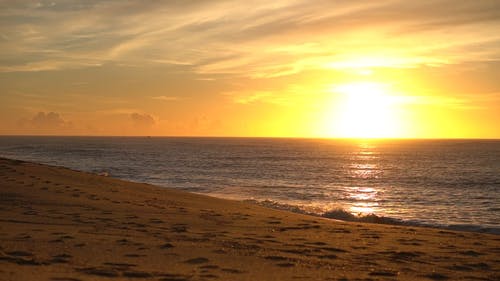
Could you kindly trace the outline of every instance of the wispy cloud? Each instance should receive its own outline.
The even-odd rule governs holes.
[[[361,54],[372,58],[381,50],[399,55],[417,57],[415,61],[407,61],[405,65],[448,63],[475,60],[490,60],[500,55],[498,44],[500,37],[496,32],[500,25],[500,3],[496,1],[474,1],[458,2],[449,0],[429,1],[317,1],[313,4],[309,1],[292,1],[253,1],[248,3],[225,1],[126,2],[122,1],[52,1],[35,3],[20,1],[4,1],[0,4],[1,40],[0,71],[39,71],[96,66],[111,62],[141,65],[148,63],[172,63],[192,66],[192,70],[202,73],[227,73],[235,75],[258,77],[273,77],[292,74],[307,69],[325,66],[306,62],[320,61],[338,66],[347,57]],[[472,53],[462,52],[463,48],[472,48],[478,42],[485,42],[480,49]]]
[[[225,93],[225,95],[229,96],[232,98],[233,102],[240,104],[248,104],[265,101],[269,101],[269,97],[273,96],[272,92],[264,91],[258,91],[256,92],[245,93],[243,92],[235,92]]]
[[[152,97],[152,99],[164,101],[170,102],[173,101],[177,101],[181,98],[174,96],[165,96],[161,95],[163,96],[158,96]]]

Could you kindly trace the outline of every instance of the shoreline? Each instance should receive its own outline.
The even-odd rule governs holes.
[[[500,239],[498,235],[410,226],[348,222],[303,215],[241,202],[222,199],[147,184],[135,183],[60,167],[0,158],[0,280],[128,280],[132,279],[155,280],[356,280],[364,279],[441,280],[500,280]]]
[[[212,140],[207,138],[175,140],[170,138],[133,140],[128,138],[117,140],[106,138],[93,138],[78,140],[56,137],[49,140],[34,138],[21,139],[7,138],[2,142],[3,151],[0,155],[5,157],[67,167],[92,173],[107,172],[112,176],[125,180],[156,185],[233,200],[255,199],[262,202],[267,199],[320,215],[329,211],[328,217],[345,220],[349,212],[355,215],[347,218],[353,221],[392,221],[415,226],[425,226],[486,233],[500,233],[496,203],[500,197],[495,191],[495,185],[500,179],[496,172],[499,164],[485,155],[494,155],[498,148],[498,143],[489,144],[476,141],[454,143],[446,141],[412,142],[408,143],[396,141],[384,144],[346,143],[337,141],[273,140]],[[450,157],[438,157],[436,151],[446,152]],[[363,216],[372,213],[376,215],[361,219],[357,217],[359,213]],[[197,151],[202,148],[204,152],[197,156]],[[412,161],[399,161],[400,157]]]
[[[179,191],[202,195],[226,200],[242,202],[274,209],[291,212],[314,217],[350,222],[354,222],[378,224],[431,228],[443,230],[448,230],[491,234],[496,235],[500,235],[500,227],[468,224],[441,224],[419,220],[413,220],[402,218],[378,215],[376,214],[364,214],[356,215],[341,208],[329,210],[323,213],[312,212],[304,209],[298,205],[292,205],[269,200],[241,199],[214,195],[210,193],[192,191],[174,188]],[[173,188],[164,185],[147,182],[137,181],[132,178],[123,177],[119,178],[109,174],[106,170],[96,171],[84,171],[55,164],[43,163],[27,160],[22,160],[7,158],[0,156],[0,159],[8,159],[30,163],[65,168],[75,171],[88,173],[100,176],[104,176],[138,184],[146,184],[168,189]]]

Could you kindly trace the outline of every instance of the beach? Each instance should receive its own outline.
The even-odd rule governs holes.
[[[459,232],[440,229],[345,222],[266,208],[246,203],[215,198],[147,184],[134,183],[90,173],[76,171],[65,168],[0,158],[0,280],[48,280],[61,281],[94,280],[162,280],[166,281],[199,280],[500,280],[500,236],[471,232]]]

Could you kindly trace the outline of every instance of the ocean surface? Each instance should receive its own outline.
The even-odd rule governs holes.
[[[0,137],[0,156],[4,157],[62,166],[90,172],[107,173],[111,176],[132,181],[142,182],[225,198],[249,201],[267,206],[344,220],[429,226],[500,234],[500,140],[394,140],[372,141],[294,139],[224,138],[95,137]]]

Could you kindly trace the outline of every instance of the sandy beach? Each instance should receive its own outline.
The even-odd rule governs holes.
[[[95,280],[154,280],[173,281],[196,280],[500,280],[500,236],[438,229],[343,222],[270,209],[240,202],[224,200],[145,184],[134,183],[68,169],[5,159],[0,160],[0,280],[41,280],[62,281]]]

